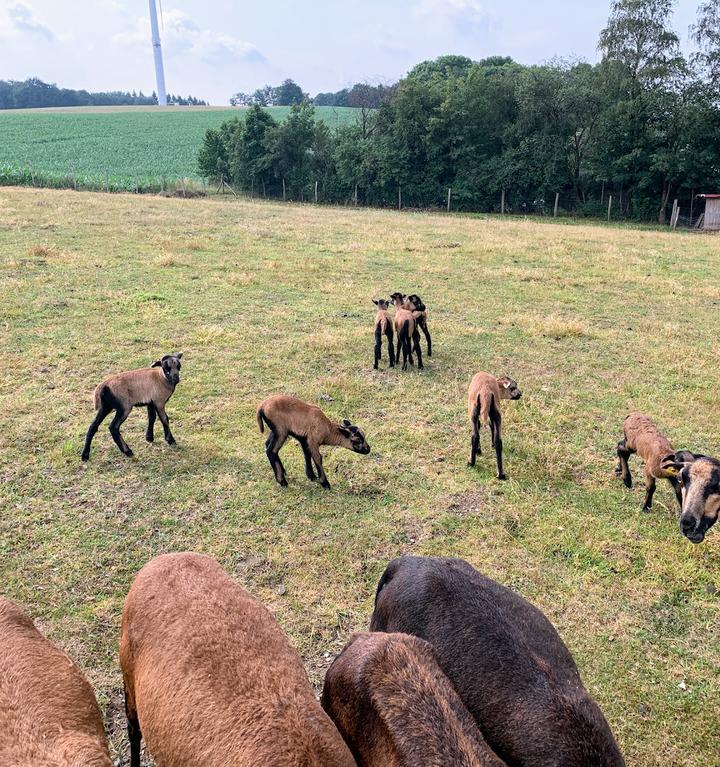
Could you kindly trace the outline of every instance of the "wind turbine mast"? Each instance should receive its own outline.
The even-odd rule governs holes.
[[[164,72],[161,43],[160,38],[156,5],[155,0],[149,0],[149,4],[152,36],[152,41],[156,74],[158,106],[167,106],[167,99]]]

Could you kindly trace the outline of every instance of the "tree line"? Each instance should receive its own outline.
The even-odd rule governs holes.
[[[245,116],[208,131],[199,155],[200,171],[209,179],[221,179],[246,192],[298,200],[314,198],[316,182],[321,201],[340,203],[351,201],[370,205],[445,206],[450,187],[454,209],[497,211],[502,199],[509,210],[549,210],[559,192],[565,207],[585,216],[605,213],[609,194],[614,194],[614,215],[664,222],[676,197],[687,207],[693,191],[720,192],[720,0],[702,0],[691,34],[695,52],[686,58],[670,25],[674,0],[616,0],[599,41],[602,60],[594,65],[580,61],[556,60],[541,66],[523,66],[504,56],[475,61],[456,55],[420,63],[387,93],[378,108],[362,112],[362,120],[333,130],[317,119],[307,98],[293,107],[288,119],[280,123],[256,104]]]
[[[30,78],[24,81],[0,80],[0,109],[42,108],[53,107],[142,105],[157,105],[158,100],[155,92],[148,96],[136,91],[128,92],[117,91],[92,93],[87,91],[61,88],[54,84],[46,83],[37,78]],[[189,95],[186,99],[180,96],[168,95],[168,103],[180,105],[208,105],[205,101]]]

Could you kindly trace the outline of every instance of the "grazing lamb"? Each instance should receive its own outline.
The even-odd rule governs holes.
[[[621,476],[626,487],[632,488],[632,478],[629,467],[628,460],[633,453],[637,453],[645,462],[646,493],[642,512],[650,512],[655,491],[657,479],[667,479],[674,489],[678,504],[682,509],[682,497],[680,483],[674,472],[662,468],[663,459],[670,454],[675,455],[675,451],[669,440],[661,434],[654,422],[647,415],[637,412],[632,412],[626,418],[623,425],[624,437],[617,445],[618,466],[615,470],[616,476]],[[686,451],[681,451],[681,456],[693,456]]]
[[[432,345],[430,333],[427,324],[427,309],[425,305],[417,294],[411,294],[405,298],[405,307],[412,312],[418,326],[425,336],[427,345],[427,356],[432,357]]]
[[[349,746],[360,767],[503,767],[504,763],[490,750],[471,715],[438,665],[431,647],[427,642],[405,634],[356,633],[327,671],[321,702]]]
[[[88,430],[81,457],[84,462],[89,459],[91,443],[100,425],[110,412],[115,411],[115,416],[109,428],[111,435],[119,450],[128,457],[133,456],[133,452],[120,434],[120,427],[135,406],[146,406],[148,411],[147,442],[154,442],[154,421],[158,415],[162,423],[166,442],[170,445],[175,445],[175,440],[171,432],[165,406],[180,380],[181,359],[183,354],[166,355],[148,367],[115,374],[96,387],[94,397],[96,416]]]
[[[401,350],[403,355],[403,371],[407,370],[408,363],[414,365],[412,354],[411,341],[418,359],[418,369],[423,370],[422,356],[417,328],[416,320],[411,311],[404,307],[404,297],[402,293],[396,292],[390,296],[396,308],[394,319],[394,324],[398,340],[395,364],[399,363]]]
[[[260,432],[264,434],[264,423],[269,427],[270,432],[266,442],[266,453],[278,484],[282,486],[287,486],[285,469],[278,455],[288,436],[295,438],[302,448],[305,460],[306,476],[312,481],[316,479],[312,464],[314,462],[321,485],[324,489],[331,489],[324,470],[320,446],[324,445],[339,446],[364,455],[371,453],[362,431],[345,418],[341,424],[334,423],[326,416],[319,407],[306,403],[299,399],[288,395],[274,395],[264,400],[257,408],[256,418]]]
[[[374,347],[374,363],[373,368],[378,370],[378,365],[381,358],[382,342],[382,335],[386,336],[387,340],[389,361],[389,367],[395,367],[395,355],[393,341],[393,325],[392,320],[388,312],[389,303],[383,299],[377,300],[373,299],[373,303],[377,306],[374,329],[375,346]]]
[[[44,637],[25,613],[10,600],[0,597],[0,763],[6,767],[112,767],[107,745],[102,718],[92,688],[80,670],[67,655]]]
[[[124,680],[132,767],[139,767],[142,737],[157,767],[333,767],[352,767],[355,763],[340,735],[315,698],[300,658],[270,612],[239,585],[210,557],[194,553],[162,554],[145,565],[138,574],[126,598],[122,616],[120,660]]]
[[[680,527],[682,534],[695,544],[702,543],[707,532],[717,521],[720,508],[720,461],[714,458],[685,451],[679,451],[665,456],[661,463],[661,471],[674,475],[681,486],[681,506]]]
[[[499,405],[501,399],[519,400],[523,394],[514,380],[508,377],[497,378],[491,374],[479,372],[473,378],[470,384],[468,395],[468,407],[469,417],[472,429],[471,444],[471,452],[468,465],[474,467],[476,463],[476,456],[482,454],[480,443],[480,424],[490,424],[492,443],[496,453],[497,469],[497,478],[504,481],[507,477],[504,472],[502,455],[501,416]]]
[[[404,557],[391,561],[379,582],[370,631],[405,632],[431,642],[440,666],[475,719],[490,748],[512,767],[623,767],[624,761],[602,712],[585,689],[573,658],[550,622],[539,610],[509,589],[481,575],[464,560],[449,558]]]

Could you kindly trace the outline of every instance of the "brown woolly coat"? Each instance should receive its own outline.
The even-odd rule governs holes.
[[[175,386],[168,381],[161,367],[147,367],[119,373],[110,377],[97,386],[94,393],[94,400],[96,411],[100,406],[100,401],[103,390],[107,387],[117,399],[128,406],[145,405],[151,402],[162,407],[174,392]]]
[[[257,409],[256,416],[260,433],[264,432],[263,416],[280,436],[290,435],[296,437],[306,438],[309,445],[331,445],[343,447],[352,450],[352,440],[340,431],[341,426],[328,418],[320,408],[288,395],[274,395],[261,402]]]
[[[667,455],[675,452],[669,440],[661,434],[654,422],[645,414],[638,412],[633,412],[627,416],[624,422],[624,431],[627,448],[635,453],[645,461],[645,474],[659,479],[671,479],[674,475],[661,468],[662,459]]]
[[[504,389],[500,386],[496,377],[484,372],[479,372],[473,378],[470,384],[468,394],[468,414],[472,424],[477,411],[481,423],[486,425],[489,421],[493,398],[496,406],[499,407],[500,400],[504,398]]]
[[[490,750],[471,715],[438,665],[433,650],[427,642],[405,634],[360,633],[354,635],[326,674],[322,703],[350,747],[360,767],[503,767],[504,763]]]
[[[112,767],[105,736],[102,718],[92,689],[81,671],[66,654],[46,639],[37,629],[30,618],[12,602],[0,596],[0,764],[4,767]]]
[[[389,328],[392,328],[392,320],[387,310],[387,309],[378,308],[375,318],[375,323],[374,327],[376,332],[379,326],[381,334],[386,335]]]
[[[352,767],[354,760],[336,729],[315,698],[300,658],[270,612],[226,574],[212,558],[192,552],[158,556],[139,572],[126,599],[122,617],[120,657],[129,711],[136,711],[146,746],[159,767]]]

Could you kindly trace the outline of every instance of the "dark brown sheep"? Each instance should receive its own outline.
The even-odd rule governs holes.
[[[143,567],[131,587],[123,608],[120,659],[125,688],[132,767],[140,766],[140,742],[143,737],[157,767],[352,767],[355,762],[337,730],[317,702],[300,659],[271,613],[232,579],[212,558],[192,552],[158,556]]]
[[[170,445],[176,444],[171,432],[165,406],[180,380],[181,359],[183,355],[179,354],[165,355],[148,368],[143,368],[115,374],[96,387],[94,397],[96,416],[88,430],[81,457],[84,462],[89,459],[91,443],[100,425],[110,412],[115,411],[115,416],[109,428],[111,435],[118,448],[124,455],[131,457],[133,452],[122,437],[120,427],[135,406],[146,406],[148,411],[147,442],[154,442],[154,421],[158,415],[164,428],[165,441]]]
[[[403,370],[407,370],[408,364],[413,365],[412,349],[414,348],[418,361],[418,369],[423,370],[422,354],[416,320],[411,311],[404,306],[405,300],[402,293],[395,292],[390,297],[396,308],[394,319],[394,324],[397,336],[396,364],[399,363],[401,351],[403,356]]]
[[[657,479],[667,479],[674,489],[678,504],[682,508],[682,498],[680,483],[674,473],[663,468],[663,459],[670,454],[674,455],[675,451],[669,440],[662,434],[649,416],[639,412],[632,412],[626,418],[623,425],[624,437],[617,445],[618,465],[615,471],[617,476],[621,476],[626,487],[632,488],[632,478],[627,459],[636,452],[644,462],[646,491],[642,512],[650,512],[655,491]],[[688,451],[681,451],[684,456]]]
[[[426,641],[404,634],[363,633],[354,635],[327,671],[321,702],[349,746],[360,767],[503,767],[504,763],[489,749],[471,715],[438,665],[431,647]]]
[[[499,404],[501,399],[519,400],[522,394],[514,380],[508,377],[497,378],[489,373],[479,372],[473,378],[470,384],[468,394],[468,412],[472,430],[471,443],[471,452],[468,465],[474,467],[476,463],[476,456],[482,454],[480,443],[480,424],[490,425],[492,441],[492,445],[496,452],[497,472],[498,479],[505,480],[506,476],[503,468],[501,422],[502,422]]]
[[[107,745],[101,714],[91,687],[81,671],[66,654],[46,639],[22,610],[10,600],[0,597],[0,763],[5,767],[112,767]]]
[[[539,610],[512,591],[481,575],[462,559],[405,557],[390,562],[379,582],[370,630],[413,634],[431,643],[440,665],[476,721],[490,748],[512,767],[623,767],[624,761],[603,714],[584,687],[573,658],[550,622]]]
[[[389,367],[395,367],[395,355],[393,341],[393,323],[388,311],[389,303],[383,299],[377,300],[373,299],[373,303],[377,306],[374,328],[374,337],[375,341],[374,352],[374,361],[373,368],[378,370],[378,365],[381,358],[382,344],[382,337],[385,336],[387,340],[389,363]]]
[[[708,530],[716,523],[720,509],[720,463],[717,459],[683,450],[666,455],[661,462],[661,470],[674,476],[681,485],[681,505],[680,528],[682,533],[693,543],[697,544],[703,541]]]
[[[368,454],[370,449],[361,430],[346,419],[340,424],[334,423],[324,414],[320,408],[288,395],[274,395],[263,401],[257,408],[256,418],[260,432],[264,433],[264,423],[269,427],[270,433],[266,442],[266,453],[278,484],[287,487],[286,473],[278,454],[288,437],[293,437],[299,442],[304,454],[307,478],[311,480],[317,479],[312,467],[314,462],[322,488],[331,489],[323,468],[323,460],[319,448],[323,445],[339,446],[361,454]]]
[[[428,314],[427,309],[421,298],[416,294],[411,294],[405,298],[405,307],[412,312],[418,327],[423,333],[426,339],[427,347],[427,356],[432,357],[432,342],[430,333],[428,328],[427,321]]]

